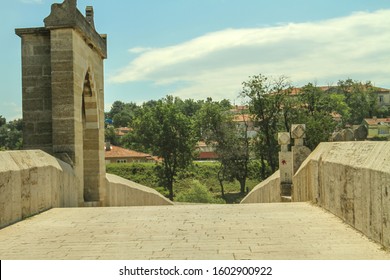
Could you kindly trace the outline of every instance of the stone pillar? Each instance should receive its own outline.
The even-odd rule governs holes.
[[[105,197],[104,125],[104,76],[103,61],[107,57],[106,36],[98,34],[94,28],[93,7],[87,7],[85,17],[77,8],[77,0],[66,0],[61,4],[52,4],[50,15],[44,19],[45,27],[17,29],[15,33],[22,38],[22,59],[23,115],[26,126],[24,130],[24,138],[25,148],[41,149],[70,164],[73,168],[80,183],[78,194],[80,206],[85,205],[103,205]]]
[[[311,150],[305,146],[304,145],[304,138],[307,136],[305,135],[306,129],[305,124],[293,124],[291,128],[291,135],[294,140],[294,145],[292,148],[292,155],[293,161],[292,172],[293,176],[296,173],[303,162],[310,154]]]
[[[290,143],[290,134],[287,132],[278,133],[278,142],[281,146],[281,150],[279,153],[279,168],[280,176],[281,192],[281,196],[291,196],[291,192],[292,178],[293,174],[292,171],[293,162],[292,157],[292,153],[288,150],[288,146]]]
[[[52,153],[52,114],[51,75],[51,63],[50,40],[50,32],[44,28],[24,28],[15,30],[16,34],[21,37],[22,45],[22,100],[24,128],[23,131],[23,145],[24,149],[40,149],[50,154]]]

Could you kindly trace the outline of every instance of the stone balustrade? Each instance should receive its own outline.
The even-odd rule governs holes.
[[[293,178],[293,201],[297,202],[304,201],[310,201],[334,214],[370,238],[390,249],[390,166],[389,162],[390,154],[390,142],[335,142],[333,143],[321,143],[304,162]]]
[[[59,160],[40,150],[30,150],[26,151],[20,151],[0,152],[0,228],[1,228],[52,208],[59,207],[78,207],[78,187],[80,183],[74,173],[73,169],[67,164]]]

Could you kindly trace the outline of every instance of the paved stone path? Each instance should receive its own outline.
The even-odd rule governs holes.
[[[188,205],[110,208],[80,208],[54,209],[0,230],[0,259],[159,259],[374,259],[390,259],[390,253],[381,250],[379,245],[372,242],[331,214],[307,203],[285,203],[281,204],[208,205]]]

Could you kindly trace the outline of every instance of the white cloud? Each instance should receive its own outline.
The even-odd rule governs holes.
[[[43,2],[43,0],[19,0],[23,3],[32,4],[42,4]]]
[[[128,50],[130,51],[128,52],[138,54],[146,52],[152,50],[152,48],[148,47],[135,47]]]
[[[251,76],[259,73],[276,76],[287,75],[296,85],[316,81],[320,84],[336,83],[339,79],[351,78],[365,81],[369,80],[380,86],[390,85],[390,53],[388,49],[390,42],[390,10],[380,10],[372,13],[360,12],[347,17],[317,22],[283,24],[276,27],[271,27],[240,29],[229,29],[211,33],[180,44],[162,48],[151,49],[138,47],[130,50],[139,55],[124,68],[110,78],[110,82],[119,83],[149,81],[157,85],[169,85],[178,84],[182,85],[174,94],[187,98],[191,97],[202,98],[209,96],[234,99],[241,87],[241,82]]]

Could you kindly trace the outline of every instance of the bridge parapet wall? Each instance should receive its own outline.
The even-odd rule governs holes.
[[[370,238],[390,249],[390,142],[337,142],[335,143],[321,143],[305,161],[293,178],[293,195],[292,200],[296,202],[311,201],[334,214]]]
[[[164,205],[172,205],[173,203],[155,190],[125,179],[121,177],[111,174],[106,174],[106,198],[105,202],[106,206],[141,206]]]
[[[280,173],[278,169],[275,173],[259,184],[254,187],[251,191],[240,203],[266,203],[281,202],[280,187]]]
[[[18,151],[0,152],[0,228],[1,228],[52,208],[57,207],[78,207],[78,202],[77,190],[80,183],[76,177],[72,168],[67,164],[59,160],[40,150],[27,150],[23,151]]]

